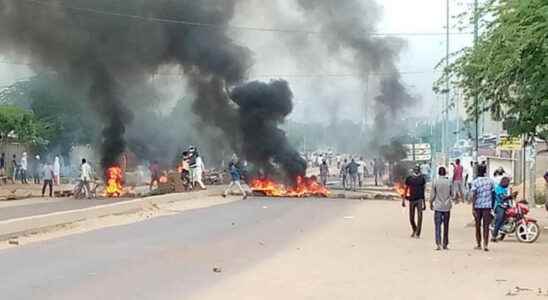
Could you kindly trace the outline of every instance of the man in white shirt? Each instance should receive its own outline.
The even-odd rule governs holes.
[[[20,161],[20,168],[21,180],[22,184],[27,184],[27,178],[28,164],[27,153],[25,152],[23,152],[22,157]]]
[[[90,199],[91,195],[90,183],[91,179],[91,166],[88,164],[86,158],[82,159],[81,169],[80,182],[80,188],[85,187],[86,191],[85,192],[88,199]]]
[[[190,159],[189,163],[191,171],[191,176],[193,184],[193,186],[197,184],[201,187],[200,188],[205,190],[206,188],[202,180],[203,173],[205,170],[205,166],[203,161],[196,148],[192,147],[190,147],[189,151],[190,155]]]

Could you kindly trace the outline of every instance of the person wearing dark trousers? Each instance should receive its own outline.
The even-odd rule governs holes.
[[[46,189],[46,187],[49,187],[49,197],[53,197],[53,185],[54,171],[52,165],[48,162],[46,162],[43,167],[42,174],[43,178],[42,195],[42,197],[44,197]]]
[[[493,204],[493,199],[492,195],[494,190],[494,183],[490,178],[486,177],[487,167],[483,164],[478,166],[478,177],[472,182],[471,191],[473,199],[473,215],[475,220],[476,238],[476,245],[475,249],[480,250],[482,249],[482,237],[483,239],[483,251],[489,251],[488,247],[490,231],[489,227],[492,220],[491,211]]]
[[[506,211],[511,205],[511,201],[517,197],[518,193],[517,191],[510,194],[509,191],[510,177],[504,176],[501,180],[499,184],[495,186],[495,192],[494,196],[495,198],[495,205],[494,209],[495,215],[495,225],[493,229],[491,242],[498,242],[499,232],[503,225],[506,218],[505,217]]]
[[[416,166],[413,171],[413,174],[406,179],[405,183],[406,189],[405,194],[409,203],[409,218],[412,231],[411,237],[416,238],[420,238],[422,226],[423,211],[426,209],[425,202],[425,190],[426,180],[420,171],[420,167]],[[405,197],[402,201],[402,206],[405,207]],[[414,219],[416,215],[417,220]]]
[[[430,209],[434,211],[435,232],[436,250],[441,250],[442,246],[444,250],[448,250],[449,238],[449,229],[450,211],[452,207],[451,199],[453,194],[451,182],[447,176],[447,172],[445,167],[440,167],[438,171],[438,177],[433,181],[430,202]],[[443,242],[442,239],[442,226],[443,228]]]

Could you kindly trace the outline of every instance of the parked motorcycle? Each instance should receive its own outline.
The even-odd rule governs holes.
[[[529,209],[527,201],[522,200],[516,203],[516,205],[506,209],[505,217],[505,221],[498,234],[497,239],[502,241],[506,235],[513,234],[515,233],[519,242],[528,243],[533,243],[540,237],[540,227],[536,219],[527,216]],[[490,227],[493,231],[495,223],[495,219],[494,217]]]

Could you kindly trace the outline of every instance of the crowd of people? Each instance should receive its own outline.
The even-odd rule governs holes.
[[[0,154],[0,184],[10,182],[14,184],[19,181],[22,184],[31,184],[29,183],[39,184],[42,182],[44,174],[44,168],[47,163],[52,163],[53,173],[54,171],[53,181],[56,186],[60,184],[61,165],[59,157],[56,155],[53,162],[41,158],[39,154],[33,158],[29,158],[27,152],[23,152],[19,159],[16,154],[13,154],[11,159],[8,163],[5,152]]]
[[[505,210],[511,206],[511,201],[517,198],[518,192],[511,192],[509,187],[511,178],[503,173],[498,181],[488,176],[486,164],[478,164],[476,168],[475,177],[470,179],[469,188],[469,194],[475,226],[476,249],[480,250],[489,251],[489,241],[496,242],[501,228],[505,220]],[[464,170],[459,159],[454,162],[452,175],[448,177],[448,170],[443,166],[439,167],[437,177],[433,180],[429,203],[430,208],[434,213],[435,236],[436,250],[448,249],[450,220],[453,203],[458,203],[465,200],[465,180]],[[406,192],[401,206],[406,207],[406,200],[409,206],[409,220],[412,231],[411,237],[420,238],[422,225],[423,213],[426,208],[426,198],[425,189],[427,181],[419,166],[413,169],[413,174],[407,177],[405,181]],[[494,229],[490,232],[493,214],[495,216]],[[503,171],[498,170],[496,174],[498,176]]]

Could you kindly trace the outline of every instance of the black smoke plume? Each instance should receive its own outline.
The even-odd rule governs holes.
[[[291,92],[286,82],[276,81],[266,85],[256,82],[245,85],[246,73],[252,63],[250,50],[237,44],[225,32],[233,16],[237,0],[202,0],[198,1],[176,0],[132,1],[92,0],[0,0],[0,54],[29,60],[38,72],[44,68],[52,69],[65,78],[67,86],[77,86],[84,91],[103,126],[101,151],[103,168],[115,164],[126,147],[126,131],[136,113],[156,107],[156,101],[142,101],[153,97],[131,97],[148,85],[146,81],[164,65],[175,65],[181,68],[195,97],[192,109],[205,123],[220,128],[235,152],[243,152],[249,161],[267,168],[271,160],[280,165],[287,175],[303,174],[306,167],[299,155],[288,144],[284,133],[276,127],[291,111]],[[149,135],[136,136],[130,140],[140,153],[150,153],[146,146],[152,139]],[[211,25],[203,26],[190,26],[167,20],[184,20]],[[232,95],[237,104],[231,101],[226,92],[235,86]]]
[[[276,80],[269,83],[255,81],[234,88],[231,93],[231,97],[238,107],[242,138],[242,154],[268,174],[276,174],[276,163],[284,172],[284,179],[294,180],[299,176],[306,176],[306,162],[295,149],[290,146],[284,131],[278,128],[293,109],[293,95],[287,82],[282,80]]]
[[[375,98],[374,107],[374,127],[372,131],[373,135],[370,141],[371,148],[378,151],[383,143],[388,143],[393,136],[388,128],[396,128],[401,112],[412,103],[412,99],[406,91],[401,81],[401,77],[396,65],[399,55],[406,42],[398,38],[382,37],[375,36],[376,28],[381,16],[381,8],[372,0],[347,0],[343,1],[321,0],[297,0],[297,2],[304,11],[306,16],[318,23],[323,38],[328,47],[330,55],[341,56],[347,51],[351,52],[353,64],[351,65],[359,74],[363,75],[364,83],[370,81],[372,73],[381,75],[381,94]],[[365,97],[364,102],[370,100]]]

